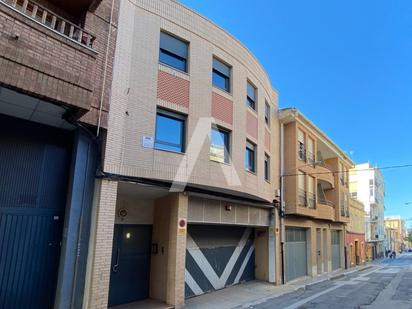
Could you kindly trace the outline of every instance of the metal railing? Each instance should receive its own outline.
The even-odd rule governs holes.
[[[306,191],[299,189],[298,194],[298,198],[299,206],[307,207],[307,195]]]
[[[318,200],[320,204],[321,204],[333,207],[335,206],[335,203],[329,200],[323,198],[319,198]]]
[[[308,198],[308,208],[315,209],[316,207],[316,195],[313,193],[308,192],[310,193],[307,194]]]
[[[298,152],[298,156],[299,160],[306,162],[306,151],[305,144],[304,144],[300,142],[298,142],[297,145]]]
[[[315,155],[311,152],[307,151],[306,154],[307,162],[310,164],[316,165],[318,164],[316,160]]]
[[[0,0],[0,3],[3,3],[8,6],[35,21],[67,38],[88,48],[92,48],[95,36],[85,31],[80,27],[61,17],[40,5],[30,0]]]

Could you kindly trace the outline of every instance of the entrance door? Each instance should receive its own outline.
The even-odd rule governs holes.
[[[321,229],[317,229],[317,270],[318,274],[321,274],[323,271],[323,260],[322,255],[323,257],[322,246],[322,238]]]
[[[149,294],[150,266],[152,225],[124,225],[116,224],[114,230],[113,248],[112,257],[109,296],[109,306],[113,306],[132,302],[143,299],[148,298]]]
[[[331,231],[332,251],[332,270],[335,270],[340,268],[341,254],[340,235],[340,231]]]
[[[307,246],[306,229],[294,228],[287,228],[286,231],[285,256],[285,269],[286,281],[289,281],[307,275]]]
[[[72,139],[71,134],[60,130],[10,117],[0,116],[0,308],[21,309],[19,308],[44,309],[53,308],[55,293],[60,252],[66,195],[71,153],[70,146]]]
[[[359,265],[360,263],[360,259],[359,246],[359,242],[357,241],[355,241],[355,261],[356,265]]]

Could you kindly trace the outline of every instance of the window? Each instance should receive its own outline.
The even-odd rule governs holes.
[[[256,155],[256,146],[252,143],[248,141],[246,143],[245,162],[245,169],[248,171],[255,173],[256,171],[255,163]]]
[[[270,106],[266,101],[265,103],[265,122],[267,126],[270,126]]]
[[[303,132],[304,131],[298,130],[298,156],[299,160],[306,161],[306,155],[305,140],[305,136]]]
[[[264,167],[264,174],[265,180],[270,181],[270,158],[265,152]]]
[[[160,35],[160,44],[159,59],[160,63],[162,63],[184,72],[187,72],[188,45],[188,43],[168,34],[161,32]]]
[[[256,90],[255,86],[253,86],[248,80],[247,85],[247,100],[246,102],[247,106],[248,106],[254,110],[256,110]]]
[[[357,199],[357,192],[351,192],[351,195],[353,199]]]
[[[229,132],[215,127],[213,127],[211,133],[210,156],[210,160],[224,163],[228,163],[229,161]]]
[[[215,57],[213,60],[212,81],[213,85],[219,88],[228,92],[230,92],[230,77],[231,67],[218,60]]]
[[[182,115],[174,113],[164,110],[158,109],[156,119],[156,127],[155,148],[158,149],[171,151],[178,152],[184,152],[185,134],[185,123],[186,117]]]

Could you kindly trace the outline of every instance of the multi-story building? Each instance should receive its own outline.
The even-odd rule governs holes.
[[[382,174],[378,168],[374,168],[370,163],[365,163],[361,164],[357,164],[350,172],[350,190],[352,198],[356,199],[362,202],[365,208],[365,233],[367,244],[367,254],[370,259],[374,259],[378,257],[382,257],[384,252],[384,241],[385,237],[384,224],[384,196],[385,194],[384,179]]]
[[[117,3],[110,0],[75,0],[71,1],[49,0],[0,0],[0,267],[0,308],[81,308],[85,283],[94,182],[98,160],[99,144],[104,138],[109,106],[109,92],[111,81],[117,18]]]
[[[399,252],[397,253],[401,252],[406,248],[405,239],[407,235],[407,231],[405,227],[405,221],[399,216],[385,216],[384,220],[385,228],[385,250],[389,250]]]
[[[361,264],[365,262],[365,248],[366,250],[365,241],[365,213],[363,204],[359,201],[352,198],[350,198],[349,203],[349,214],[350,220],[346,227],[346,234],[345,239],[346,242],[347,266],[350,267]]]
[[[101,176],[96,192],[96,214],[93,233],[95,237],[91,247],[93,254],[88,268],[87,308],[102,308],[152,298],[177,307],[182,306],[187,298],[249,280],[258,279],[276,283],[280,283],[276,253],[280,252],[275,241],[279,233],[273,201],[279,196],[279,126],[277,116],[277,94],[264,70],[255,57],[239,41],[210,21],[175,1],[150,0],[120,1],[118,30],[107,138]]]
[[[282,193],[285,206],[285,224],[284,257],[285,280],[289,281],[302,276],[315,276],[324,272],[328,272],[344,267],[344,240],[345,224],[349,222],[349,192],[348,171],[353,164],[350,158],[327,136],[299,111],[293,108],[279,110],[279,118],[281,125],[281,165]]]

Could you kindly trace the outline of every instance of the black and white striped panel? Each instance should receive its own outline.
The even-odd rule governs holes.
[[[185,294],[186,298],[202,294],[206,292],[220,289],[240,282],[254,280],[254,263],[253,228],[236,226],[210,225],[188,225],[186,259],[185,282]]]

